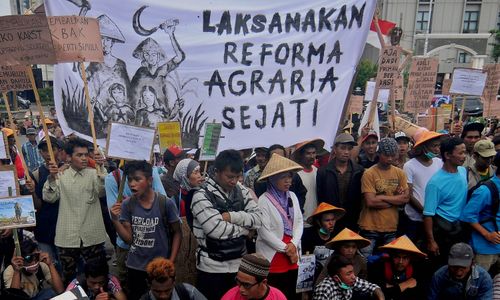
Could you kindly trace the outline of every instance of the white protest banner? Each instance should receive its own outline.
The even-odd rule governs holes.
[[[9,197],[11,198],[0,199],[0,230],[15,228],[32,227],[36,226],[35,210],[32,196],[30,194],[29,196]]]
[[[2,130],[1,132],[0,130],[0,159],[9,159],[9,154],[7,146],[7,138]]]
[[[309,139],[320,137],[330,146],[335,136],[346,97],[365,44],[376,2],[363,0],[311,0],[305,6],[302,0],[253,1],[241,0],[222,0],[214,2],[187,0],[179,2],[154,0],[132,1],[110,0],[105,1],[89,0],[88,6],[74,4],[80,1],[52,0],[45,2],[47,15],[77,15],[84,7],[87,17],[97,18],[103,42],[104,63],[91,63],[86,66],[91,98],[94,104],[96,133],[101,145],[105,144],[107,124],[120,118],[120,122],[150,127],[161,121],[180,121],[182,126],[183,147],[192,148],[197,147],[204,123],[208,120],[222,124],[222,135],[219,150],[231,148],[248,148],[278,143],[287,146]],[[59,120],[65,134],[74,133],[90,141],[90,133],[80,77],[72,68],[72,64],[58,64],[55,68],[54,82],[55,104]]]
[[[17,178],[17,174],[14,166],[8,165],[6,166],[0,166],[0,198],[10,197],[19,195],[19,186]],[[9,195],[9,189],[12,192]]]
[[[449,92],[452,94],[467,95],[482,96],[483,92],[486,82],[487,77],[487,73],[484,71],[479,69],[455,68],[452,75],[452,81]]]
[[[439,61],[435,58],[414,58],[411,65],[408,82],[408,87],[405,100],[405,112],[420,113],[425,112],[431,104],[434,94]]]
[[[298,264],[298,274],[296,286],[296,292],[299,293],[303,292],[312,291],[314,284],[314,277],[316,265],[316,258],[314,254],[308,255],[302,255]]]
[[[369,116],[370,115],[371,105],[367,105],[363,114],[362,119],[360,123],[360,125],[358,129],[358,135],[361,135],[361,132],[363,128],[367,125]],[[375,113],[374,118],[372,125],[372,129],[376,132],[377,132],[377,136],[380,136],[380,133],[378,108],[377,109],[377,113]]]
[[[365,96],[364,100],[367,101],[372,101],[374,95],[376,83],[375,81],[367,81],[365,92]],[[390,89],[380,89],[378,95],[377,103],[378,102],[384,103],[388,103],[388,101],[390,94]]]
[[[150,161],[152,153],[154,138],[155,140],[155,129],[117,123],[111,123],[106,148],[107,151],[106,156],[113,158],[127,160],[143,160]]]

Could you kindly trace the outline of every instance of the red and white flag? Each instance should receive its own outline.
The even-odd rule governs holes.
[[[396,27],[396,23],[380,19],[379,18],[378,22],[381,32],[384,37],[385,40],[388,44],[389,40],[389,34],[392,28]],[[367,37],[367,43],[377,48],[381,48],[380,42],[377,35],[377,31],[376,30],[374,21],[372,20],[370,27],[370,30]]]

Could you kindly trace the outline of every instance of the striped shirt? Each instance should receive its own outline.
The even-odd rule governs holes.
[[[53,203],[59,200],[59,210],[56,228],[55,245],[59,247],[68,248],[74,248],[87,247],[104,243],[106,239],[106,235],[99,198],[100,196],[104,196],[104,179],[107,173],[103,166],[98,176],[95,169],[89,168],[78,171],[70,167],[59,174],[56,180],[47,180],[43,188],[43,200],[50,203]]]
[[[207,235],[213,238],[224,240],[248,235],[250,229],[258,229],[262,224],[262,214],[257,204],[253,199],[247,188],[238,183],[238,185],[242,192],[244,200],[244,211],[237,211],[229,212],[230,216],[230,222],[224,221],[220,212],[214,208],[211,201],[205,195],[205,191],[196,192],[193,196],[191,207],[193,218],[193,233],[197,240],[199,246],[206,247],[205,237]],[[235,259],[221,262],[209,258],[207,253],[203,251],[198,247],[196,255],[199,262],[196,267],[202,271],[210,273],[237,273],[241,259]],[[208,178],[206,186],[206,189],[217,197],[224,199],[229,198],[229,194],[222,195],[224,190],[212,178]]]

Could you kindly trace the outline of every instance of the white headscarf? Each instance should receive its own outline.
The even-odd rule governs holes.
[[[189,181],[189,177],[197,168],[201,168],[198,162],[192,159],[187,158],[180,161],[177,165],[174,171],[173,176],[174,180],[175,180],[180,183],[181,188],[182,188],[188,191],[194,188],[190,185]]]

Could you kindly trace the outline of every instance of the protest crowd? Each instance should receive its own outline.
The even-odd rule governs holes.
[[[495,125],[488,128],[477,122],[455,125],[451,133],[439,133],[423,129],[414,140],[403,132],[383,131],[385,137],[365,128],[357,139],[345,131],[337,135],[333,147],[327,151],[321,139],[308,140],[291,147],[276,145],[252,149],[224,150],[204,169],[197,160],[197,156],[175,145],[168,148],[151,163],[144,161],[129,161],[123,164],[118,160],[107,159],[88,142],[74,136],[57,136],[58,120],[50,119],[50,137],[57,164],[51,162],[45,135],[35,125],[24,130],[28,139],[21,150],[30,169],[29,178],[25,180],[11,128],[3,127],[2,132],[7,136],[10,158],[1,164],[16,166],[22,194],[33,196],[36,209],[36,228],[3,230],[1,235],[2,299],[47,299],[79,285],[91,299],[443,299],[492,299],[500,294],[500,235],[497,228],[499,220],[500,157]],[[304,278],[300,265],[311,255],[315,260]],[[18,230],[21,254],[14,255],[13,230]],[[307,281],[311,281],[311,291],[297,293],[296,289]],[[43,135],[39,141],[35,138],[40,131]]]
[[[69,91],[72,81],[66,81],[68,100],[36,118],[13,119],[6,96],[8,117],[0,116],[1,141],[5,137],[5,158],[0,156],[0,172],[13,172],[14,184],[0,194],[0,299],[190,300],[331,300],[386,300],[483,300],[500,299],[500,127],[497,117],[475,118],[453,108],[440,129],[416,125],[417,118],[395,112],[395,102],[390,114],[375,123],[376,95],[367,106],[365,122],[341,112],[339,129],[332,135],[314,127],[323,113],[316,103],[302,109],[302,117],[311,110],[314,130],[304,135],[311,137],[298,143],[282,145],[263,137],[281,123],[284,135],[305,134],[301,123],[301,107],[297,101],[297,128],[286,130],[283,103],[277,103],[273,121],[265,128],[266,106],[258,105],[264,118],[252,121],[263,133],[244,136],[253,143],[252,148],[226,147],[219,151],[213,142],[203,143],[215,132],[196,128],[203,114],[198,106],[194,117],[184,110],[186,91],[168,106],[172,83],[167,81],[188,56],[175,34],[179,19],[171,19],[146,31],[138,18],[148,6],[139,7],[134,14],[132,28],[142,37],[160,33],[171,47],[169,60],[158,42],[148,36],[133,51],[133,58],[141,60],[139,69],[130,81],[125,62],[113,55],[113,44],[125,44],[125,35],[107,14],[92,20],[102,29],[92,37],[102,43],[103,60],[74,61],[72,76],[80,76],[85,88]],[[353,3],[348,26],[344,4],[333,27],[327,19],[334,11],[320,10],[319,28],[355,30],[375,7],[367,1],[359,10]],[[377,14],[374,19],[384,53],[398,56],[394,68],[400,72],[412,55],[398,45],[403,31],[393,30],[391,46],[383,44]],[[205,33],[231,34],[229,10],[215,26],[210,23],[211,10],[203,11]],[[178,123],[179,144],[162,145],[159,123]],[[184,148],[184,116],[203,140],[196,147]],[[336,86],[332,68],[320,79],[319,93]],[[217,69],[210,83],[210,93],[224,89]],[[234,119],[226,118],[224,135],[214,139],[230,139],[230,126],[236,127]],[[244,115],[249,106],[240,106],[240,124],[244,130],[251,115]],[[91,9],[89,1],[68,1],[85,13]],[[257,70],[252,75],[250,91],[262,89]],[[236,43],[231,53],[226,43],[225,61],[236,61]],[[303,91],[299,76],[292,75],[290,88]],[[337,43],[329,58],[339,64],[341,53]],[[243,49],[242,65],[249,64],[249,43]],[[264,25],[259,14],[253,18],[253,31]],[[251,16],[238,14],[236,24],[244,31],[240,21]],[[301,31],[307,31],[310,15],[308,11]],[[224,116],[237,111],[232,107],[224,107]],[[287,17],[286,34],[295,27]],[[268,52],[262,45],[261,68]],[[207,159],[206,143],[213,152],[213,159]],[[125,156],[110,155],[112,146]],[[140,152],[150,159],[129,158]],[[133,138],[137,149],[126,149]],[[119,128],[123,139],[111,135]],[[324,46],[315,50],[311,42],[309,51],[324,51]],[[272,18],[269,31],[279,22]],[[106,150],[96,139],[106,140]],[[279,70],[269,91],[271,96]],[[400,69],[399,56],[406,57]],[[374,93],[384,86],[378,82]],[[72,26],[79,22],[65,19]],[[144,138],[151,135],[151,146]],[[133,103],[127,101],[130,92]]]

